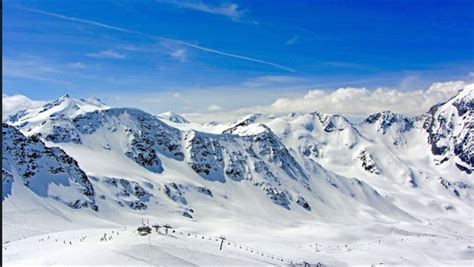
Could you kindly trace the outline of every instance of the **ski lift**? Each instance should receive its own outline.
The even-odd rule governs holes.
[[[152,227],[155,228],[156,232],[159,232],[159,229],[162,227],[158,224],[153,224]]]
[[[138,234],[142,236],[144,236],[150,234],[152,232],[152,228],[148,226],[139,226],[137,229]]]

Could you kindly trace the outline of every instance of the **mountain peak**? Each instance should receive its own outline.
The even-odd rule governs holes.
[[[367,119],[363,121],[363,123],[372,124],[377,124],[377,131],[381,132],[385,134],[388,129],[394,124],[400,124],[399,131],[404,132],[410,130],[413,126],[413,119],[410,118],[401,114],[394,113],[390,111],[384,111],[370,115]]]
[[[369,123],[373,123],[377,121],[377,120],[392,121],[397,121],[405,119],[407,117],[401,114],[398,114],[388,110],[380,112],[371,115],[365,120]]]
[[[39,113],[41,113],[54,108],[54,112],[61,111],[69,109],[78,110],[83,110],[83,112],[87,112],[99,109],[104,109],[109,107],[97,98],[79,99],[72,98],[69,94],[66,94],[55,100],[44,105]]]
[[[452,101],[452,105],[455,106],[458,111],[458,115],[461,116],[470,111],[474,110],[474,84],[472,84],[467,86],[458,92],[458,94],[449,101]]]
[[[250,114],[240,118],[231,124],[232,128],[233,127],[240,125],[248,125],[257,122],[257,120],[263,117],[263,114],[259,113],[253,113],[255,114]]]
[[[179,114],[176,113],[172,111],[168,111],[157,115],[157,117],[173,122],[178,123],[189,123],[189,121]]]
[[[55,106],[57,106],[65,102],[70,102],[72,100],[68,93],[55,100],[45,104],[44,106],[43,104],[43,109],[41,110],[46,110],[51,108]]]
[[[72,118],[78,115],[97,110],[109,109],[110,107],[106,105],[97,99],[77,99],[73,98],[68,94],[65,95],[38,108],[29,109],[9,116],[6,120],[6,122],[15,126],[22,126],[21,128],[27,126],[30,128],[44,123],[50,119],[53,119],[59,117],[65,117]]]

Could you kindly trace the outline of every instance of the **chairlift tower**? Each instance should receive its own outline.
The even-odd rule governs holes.
[[[166,224],[162,226],[164,227],[163,228],[167,229],[164,231],[166,231],[165,233],[167,236],[168,232],[168,229],[173,227],[169,226],[171,225]]]
[[[158,224],[151,225],[153,226],[151,227],[155,228],[156,232],[159,232],[159,229],[162,227]]]
[[[226,240],[225,236],[220,236],[219,239],[221,239],[220,250],[222,250],[224,240]]]

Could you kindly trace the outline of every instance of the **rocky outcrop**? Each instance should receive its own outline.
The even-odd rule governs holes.
[[[454,156],[460,159],[460,169],[469,173],[474,169],[474,87],[468,87],[461,91],[454,97],[446,102],[432,107],[428,113],[417,118],[428,134],[428,142],[431,146],[431,150],[434,155],[447,159]]]
[[[367,172],[372,173],[378,175],[380,175],[382,172],[380,168],[378,166],[370,153],[364,150],[359,153],[358,158],[361,162],[361,165]]]
[[[113,132],[121,128],[125,131],[129,140],[129,146],[127,151],[125,152],[126,156],[137,162],[139,164],[150,170],[158,173],[163,171],[162,165],[158,155],[159,153],[177,160],[184,160],[184,155],[181,151],[181,135],[180,131],[165,124],[155,117],[145,112],[134,109],[117,109],[115,108],[102,111],[96,111],[75,117],[73,120],[77,129],[83,134],[92,134],[98,129],[103,127]]]
[[[12,126],[2,123],[2,130],[3,137],[2,142],[2,180],[5,187],[11,188],[13,182],[20,182],[38,195],[44,197],[49,196],[62,202],[74,208],[80,208],[87,207],[97,210],[98,208],[94,201],[95,192],[93,187],[87,176],[75,160],[58,147],[46,147],[44,143],[36,137],[26,137],[19,131]],[[63,186],[56,190],[51,191],[50,187],[55,186]]]
[[[135,210],[142,210],[147,209],[150,198],[154,195],[148,191],[154,188],[152,185],[147,185],[143,186],[137,182],[121,178],[112,178],[108,177],[104,179],[105,183],[114,187],[119,190],[114,195],[118,198],[117,203],[122,206],[125,205]],[[148,186],[148,190],[144,188]]]
[[[389,129],[395,126],[395,131],[399,133],[403,133],[408,131],[412,129],[414,125],[414,120],[403,115],[394,113],[389,111],[382,111],[384,112],[377,113],[369,116],[364,122],[370,124],[375,124],[377,131],[383,134],[387,133]]]
[[[185,136],[186,150],[188,156],[186,160],[193,170],[208,180],[224,182],[225,181],[224,174],[224,167],[223,148],[219,141],[219,136],[192,131],[189,131]]]
[[[300,196],[299,196],[296,203],[303,208],[308,211],[311,211],[311,207],[305,199],[304,197]]]

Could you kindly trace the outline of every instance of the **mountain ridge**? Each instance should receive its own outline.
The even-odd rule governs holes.
[[[202,207],[200,202],[205,201],[210,206],[231,205],[245,214],[251,212],[242,208],[258,202],[271,213],[282,214],[289,212],[300,218],[317,218],[324,221],[336,220],[342,223],[348,214],[365,213],[370,217],[382,216],[398,220],[413,221],[429,214],[418,214],[411,206],[414,201],[432,211],[458,208],[459,212],[472,205],[472,184],[467,175],[471,169],[464,160],[471,160],[472,143],[457,142],[459,136],[469,139],[472,126],[472,88],[467,88],[448,101],[440,104],[436,110],[448,110],[457,117],[449,132],[456,136],[442,135],[453,144],[442,155],[448,159],[440,163],[438,154],[432,153],[429,132],[426,121],[439,113],[411,118],[387,111],[373,114],[360,123],[352,123],[343,116],[317,112],[276,117],[259,114],[250,115],[227,125],[225,129],[213,133],[175,128],[156,116],[137,109],[109,107],[98,101],[78,100],[65,96],[38,109],[23,111],[8,118],[4,127],[18,127],[23,134],[44,143],[46,147],[59,147],[77,161],[97,192],[91,200],[97,206],[99,213],[127,208],[138,211],[167,210],[193,220],[199,220],[208,213],[208,207]],[[422,198],[414,200],[402,190],[424,193]],[[4,184],[8,185],[14,175],[9,170],[3,174]],[[232,201],[227,194],[231,191],[242,192],[247,198],[236,195]],[[232,204],[237,198],[243,206],[239,209]],[[410,154],[413,149],[422,153],[418,156]],[[431,204],[434,199],[441,200],[437,205]]]

